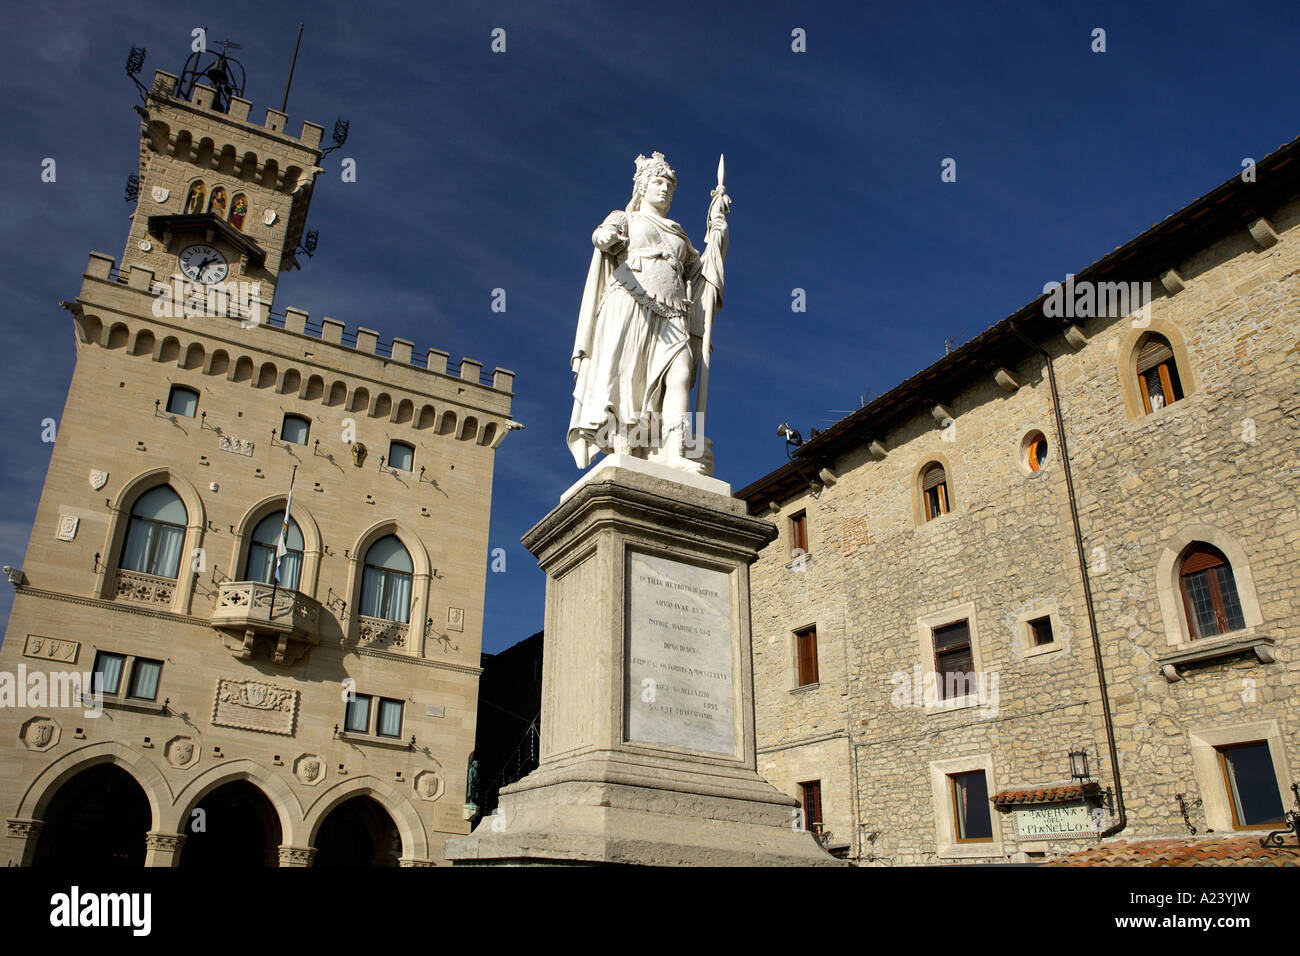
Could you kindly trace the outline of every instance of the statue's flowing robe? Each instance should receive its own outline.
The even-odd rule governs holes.
[[[691,346],[691,338],[702,335],[705,321],[721,306],[723,251],[707,248],[702,259],[679,224],[651,213],[615,211],[602,224],[629,238],[617,257],[594,250],[581,306],[571,365],[575,375],[574,404],[566,440],[579,468],[586,468],[597,453],[611,451],[614,428],[635,430],[651,427],[652,415],[661,411],[665,375],[676,357]]]

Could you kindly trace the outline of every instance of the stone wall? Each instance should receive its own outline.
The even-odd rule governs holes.
[[[888,453],[879,461],[861,446],[835,461],[836,482],[781,501],[779,514],[764,512],[782,531],[752,570],[756,701],[760,769],[775,785],[797,796],[797,782],[822,776],[825,806],[842,808],[832,824],[838,835],[857,831],[850,854],[864,862],[893,864],[1036,858],[1085,845],[1075,841],[1016,843],[1010,814],[994,813],[994,842],[956,845],[943,835],[952,810],[936,794],[934,777],[983,765],[992,792],[1069,781],[1068,751],[1087,747],[1094,779],[1114,791],[1094,657],[1045,363],[1026,349],[1012,371],[1021,387],[1008,393],[990,374],[953,394],[947,428],[924,411],[878,435]],[[1197,832],[1224,827],[1223,781],[1213,770],[1213,745],[1269,738],[1282,791],[1289,787],[1299,760],[1294,711],[1284,703],[1300,681],[1296,617],[1300,403],[1300,204],[1290,204],[1271,218],[1282,241],[1265,249],[1243,228],[1175,265],[1186,286],[1170,296],[1157,281],[1149,327],[1133,316],[1078,320],[1089,340],[1077,350],[1061,335],[1043,343],[1054,359],[1116,736],[1128,825],[1121,837],[1188,835],[1175,793],[1185,793]],[[1175,558],[1194,539],[1218,546],[1231,560],[1248,625],[1235,639],[1274,638],[1272,664],[1246,651],[1180,668],[1171,683],[1157,660],[1190,646],[1177,592]],[[915,675],[934,669],[929,627],[969,617],[982,690],[960,707],[913,705]],[[1141,408],[1132,371],[1137,340],[1149,329],[1173,342],[1186,397],[1150,415]],[[921,514],[919,473],[933,460],[945,464],[952,512],[928,523]],[[813,623],[818,629],[820,684],[795,690],[793,631]],[[807,510],[810,557],[792,565],[789,516]],[[1022,442],[1033,429],[1046,435],[1049,452],[1041,471],[1026,467]],[[1025,621],[1045,615],[1053,620],[1054,644],[1033,648]],[[854,761],[847,748],[802,742],[836,732],[851,735]]]

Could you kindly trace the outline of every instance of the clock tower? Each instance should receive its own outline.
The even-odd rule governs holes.
[[[152,270],[158,287],[194,294],[196,287],[220,286],[236,295],[246,317],[263,320],[270,308],[279,274],[295,267],[321,156],[322,126],[305,121],[297,138],[286,131],[287,115],[269,108],[261,125],[250,120],[251,102],[242,98],[242,68],[224,53],[195,53],[181,77],[159,70],[137,111],[141,117],[137,200],[120,268],[125,274],[134,265]]]

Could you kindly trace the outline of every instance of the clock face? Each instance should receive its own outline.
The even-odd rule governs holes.
[[[204,244],[194,244],[183,249],[178,258],[180,267],[184,275],[191,280],[204,284],[212,284],[224,280],[228,273],[228,263],[224,256],[214,247]]]

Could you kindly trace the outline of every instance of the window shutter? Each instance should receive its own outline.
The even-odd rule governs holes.
[[[935,463],[928,467],[923,476],[922,490],[927,491],[937,486],[945,481],[945,473],[942,464]]]
[[[1152,335],[1144,344],[1139,352],[1137,366],[1139,376],[1154,367],[1173,358],[1173,354],[1169,343],[1162,337]]]
[[[1189,554],[1183,561],[1180,570],[1180,575],[1188,575],[1226,563],[1221,555],[1208,549],[1199,548]]]

